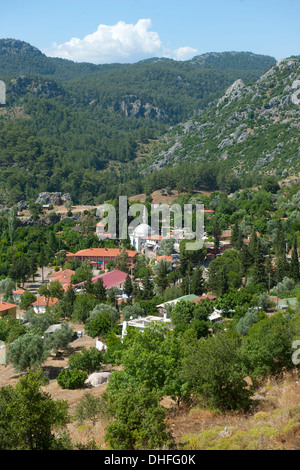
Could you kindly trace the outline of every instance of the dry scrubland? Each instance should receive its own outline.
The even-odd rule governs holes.
[[[197,406],[190,409],[178,409],[170,398],[166,398],[160,403],[168,409],[168,424],[172,430],[178,449],[200,450],[300,450],[300,380],[297,374],[289,374],[279,380],[271,380],[266,382],[259,391],[260,400],[254,402],[258,405],[250,414],[236,413],[222,413]],[[95,340],[84,335],[72,343],[72,350],[57,357],[53,355],[47,359],[43,366],[44,372],[48,374],[50,381],[43,389],[51,395],[53,399],[62,399],[68,401],[70,416],[74,415],[76,406],[85,393],[89,392],[96,396],[102,395],[106,389],[106,385],[76,390],[66,390],[59,387],[56,378],[60,370],[67,365],[69,354],[80,351],[83,347],[88,348],[95,345]],[[73,442],[85,444],[94,439],[97,446],[105,448],[104,434],[108,419],[104,417],[96,422],[95,426],[88,422],[80,426],[73,417],[67,428]],[[15,385],[21,374],[17,374],[11,366],[0,366],[0,386]],[[82,325],[74,325],[76,330],[83,330]],[[102,370],[118,370],[107,367]]]

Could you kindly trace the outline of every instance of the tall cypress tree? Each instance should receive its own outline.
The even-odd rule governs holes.
[[[258,239],[257,238],[256,246],[254,254],[254,262],[252,272],[252,279],[255,285],[256,284],[261,284],[266,287],[268,286],[268,278],[266,269],[265,265],[265,261],[263,256],[263,252],[260,240]]]
[[[220,245],[220,241],[221,229],[219,223],[218,218],[216,218],[213,224],[212,230],[212,234],[214,238],[214,250],[215,254],[217,254],[219,250]]]
[[[93,286],[93,292],[97,301],[103,301],[107,300],[107,292],[103,282],[103,278],[99,278],[95,284]]]
[[[283,227],[281,222],[280,219],[277,223],[277,225],[275,237],[273,242],[273,246],[275,251],[275,256],[278,257],[282,256],[286,254],[286,244]]]
[[[293,245],[290,266],[290,276],[295,282],[295,283],[299,282],[300,278],[299,266],[298,249],[297,237],[296,235],[294,236]]]
[[[199,264],[194,271],[192,277],[190,287],[191,285],[191,293],[197,295],[201,296],[203,294],[204,290],[204,285],[203,270],[202,268]]]
[[[282,281],[284,277],[288,276],[289,274],[289,265],[286,258],[285,254],[278,256],[276,259],[275,278],[277,283]]]
[[[123,289],[126,295],[127,294],[129,297],[133,292],[133,287],[130,275],[128,274],[124,283]]]
[[[269,255],[266,260],[266,272],[268,279],[268,290],[269,292],[274,285],[274,270],[271,256]]]
[[[140,291],[140,296],[141,296],[143,300],[150,300],[152,299],[154,295],[153,290],[153,285],[151,280],[150,277],[149,269],[147,269],[146,274],[143,279],[142,284],[142,288]]]
[[[251,234],[250,241],[248,247],[248,251],[251,257],[252,257],[252,261],[254,261],[255,254],[257,250],[258,240],[257,234],[254,228]]]
[[[39,259],[39,265],[42,269],[42,281],[44,284],[44,267],[46,266],[47,262],[45,254],[44,246],[42,246],[40,250]]]
[[[169,283],[168,281],[167,274],[167,266],[165,261],[160,261],[158,267],[157,276],[156,274],[155,283],[160,289],[161,290],[161,294],[163,294],[163,292],[167,287]]]
[[[250,253],[247,245],[243,243],[241,249],[240,253],[240,257],[243,267],[245,276],[250,267],[251,267],[253,260],[253,259]]]
[[[243,237],[239,227],[237,223],[233,226],[231,234],[231,244],[233,248],[237,250],[241,250],[243,243]]]
[[[227,275],[225,266],[224,265],[220,271],[219,276],[218,290],[218,294],[222,296],[223,295],[228,292],[229,288],[228,278]]]

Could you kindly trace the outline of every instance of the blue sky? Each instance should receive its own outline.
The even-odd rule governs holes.
[[[300,54],[300,0],[131,0],[26,0],[12,0],[0,6],[0,38],[12,38],[24,40],[37,47],[48,55],[62,57],[77,61],[87,61],[97,63],[122,62],[132,62],[154,56],[163,56],[183,60],[205,52],[238,51],[249,51],[273,56],[277,59]]]

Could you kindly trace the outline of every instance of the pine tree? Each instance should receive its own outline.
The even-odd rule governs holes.
[[[48,237],[47,246],[46,244],[47,259],[48,263],[51,263],[52,262],[56,252],[58,251],[58,242],[56,238],[55,233],[52,231],[50,231]]]
[[[140,288],[138,283],[136,281],[134,282],[133,283],[133,287],[132,296],[133,296],[135,300],[139,300],[142,299],[142,295],[141,294],[142,292]]]
[[[32,276],[33,281],[34,283],[34,278],[38,265],[38,261],[35,253],[32,253],[30,257],[28,262],[29,266],[30,273]]]
[[[103,279],[101,278],[100,277],[94,285],[93,292],[97,301],[105,301],[107,298],[107,292],[103,282]]]
[[[181,276],[183,277],[185,276],[188,269],[189,269],[190,263],[190,257],[186,249],[184,247],[180,252],[180,259],[179,266],[178,268]]]
[[[181,285],[182,291],[185,295],[187,295],[191,293],[191,283],[193,272],[193,264],[191,260],[189,258],[188,261],[186,265],[185,275],[182,277],[182,281]]]
[[[115,269],[119,270],[126,273],[129,273],[129,257],[127,252],[125,248],[123,248],[121,252],[115,259]]]
[[[76,295],[72,286],[70,285],[64,295],[63,300],[64,301],[66,301],[69,305],[73,307],[76,297]]]
[[[84,284],[84,289],[85,293],[89,294],[93,294],[94,292],[94,284],[91,279],[88,279]]]

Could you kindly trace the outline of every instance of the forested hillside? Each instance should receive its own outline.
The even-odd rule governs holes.
[[[107,65],[77,64],[67,60],[48,58],[37,49],[26,43],[14,40],[0,40],[0,79],[5,81],[7,89],[7,107],[0,110],[0,168],[1,196],[5,203],[11,204],[23,199],[34,199],[40,191],[61,191],[71,193],[74,202],[95,203],[114,197],[125,190],[127,195],[140,193],[146,189],[140,177],[140,168],[137,164],[141,146],[150,142],[154,142],[165,133],[168,128],[203,111],[214,101],[220,98],[228,87],[237,79],[249,81],[257,78],[274,63],[274,58],[247,53],[230,52],[219,54],[204,54],[184,63],[166,59],[153,59],[126,65]],[[146,150],[146,161],[150,161],[154,149]]]

